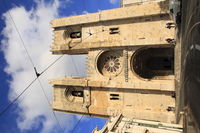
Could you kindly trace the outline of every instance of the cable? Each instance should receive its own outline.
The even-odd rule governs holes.
[[[85,40],[91,36],[95,34],[98,34],[98,33],[104,32],[104,31],[108,31],[108,30],[104,30],[103,28],[102,30],[94,33],[91,33],[91,32],[88,33],[89,35],[86,38],[82,40],[83,41]],[[82,115],[78,122],[76,123],[75,127],[73,128],[72,133],[75,131],[81,120],[83,119],[84,115]],[[78,69],[76,67],[75,63],[73,63],[75,66],[76,71],[78,73]],[[82,42],[78,43],[72,47],[73,47],[81,43]],[[73,62],[74,62],[73,58],[71,58]],[[70,44],[69,44],[70,45]],[[71,57],[71,56],[70,56]],[[89,109],[89,108],[88,108]],[[89,112],[89,111],[88,112]],[[89,114],[89,113],[88,114]]]
[[[84,115],[83,114],[75,126],[72,131],[72,133],[74,133],[74,132],[82,119],[83,119]],[[89,116],[91,116],[89,113],[89,107],[88,109],[87,107]],[[95,97],[98,97],[100,93],[97,93],[99,94]],[[101,91],[100,89],[99,91]]]
[[[60,59],[65,55],[62,55],[55,60],[42,71],[39,76],[38,76],[34,79],[32,81],[18,96],[10,103],[3,109],[4,110],[0,112],[0,116],[4,114],[17,100],[22,96],[20,95],[23,95],[34,82],[44,73],[52,66]],[[87,36],[84,40],[88,38]]]
[[[91,31],[88,32],[88,36],[83,39],[82,38],[82,42],[79,42],[75,44],[72,46],[70,46],[71,42],[67,45],[71,48],[72,48],[76,46],[81,43],[87,39],[91,36],[96,35],[94,34],[98,34],[102,32],[108,31],[110,30],[104,30],[102,27],[102,30],[94,33],[89,32]]]
[[[81,117],[72,130],[72,132],[70,133],[74,133],[75,130],[79,124],[82,119],[83,119],[84,115],[81,116]]]
[[[38,81],[40,85],[42,91],[49,105],[51,105],[47,96],[42,85],[40,80],[39,79],[40,76],[45,72],[52,66],[60,59],[64,56],[62,55],[59,57],[54,61],[40,73],[38,73],[36,68],[30,55],[26,47],[21,35],[13,18],[12,17],[12,16],[9,10],[8,9],[8,13],[10,18],[14,25],[15,30],[16,30],[22,43],[22,47],[23,46],[30,61],[35,72],[36,76],[36,77],[22,92],[10,103],[3,109],[4,110],[0,112],[0,116],[4,114],[19,98],[23,95],[34,82],[38,79]],[[54,111],[52,109],[52,112],[60,128],[62,129],[62,128],[58,120]],[[73,130],[74,131],[83,117],[83,114],[82,116],[78,122],[77,123]],[[73,58],[71,58],[74,65],[75,65],[76,71],[78,74],[78,69],[77,69],[75,64]],[[94,34],[90,33],[88,37],[84,38],[86,39],[92,35]],[[5,0],[4,3],[6,6]]]
[[[52,66],[65,55],[62,55],[60,56],[55,60],[48,66],[39,74],[42,75],[44,73]]]
[[[11,106],[20,98],[23,93],[25,93],[30,86],[44,73],[52,66],[65,55],[62,55],[55,60],[42,71],[39,75],[40,76],[38,76],[33,80],[32,81],[18,96],[9,104],[8,103],[7,107],[4,108],[3,111],[0,112],[0,116],[6,112],[10,107]],[[84,39],[82,40],[86,40],[89,36],[92,36],[90,35]],[[99,32],[98,32],[96,33],[101,33]],[[81,41],[80,43],[82,43]]]
[[[101,29],[103,30],[95,33],[91,33],[84,39],[82,41],[86,40],[86,39],[95,34],[97,34],[108,30]],[[72,132],[73,133],[78,125],[83,118],[84,116],[83,114],[73,129]],[[82,42],[78,43],[75,45],[73,46],[75,46],[81,43]],[[77,67],[76,69],[75,67],[76,71],[77,73],[78,71]],[[73,62],[74,62],[73,58],[71,58]],[[71,57],[71,56],[70,55],[70,57]],[[76,68],[76,65],[75,66]]]
[[[36,77],[37,76],[23,91],[10,103],[8,105],[1,113],[0,111],[0,116],[4,114],[15,102],[19,99],[21,95],[23,95],[34,82],[38,79],[38,82],[39,80],[40,85],[44,95],[46,98],[50,106],[50,104],[48,100],[47,95],[46,95],[43,87],[39,79],[37,78],[39,78],[40,74],[41,75],[47,70],[61,58],[62,56],[57,59],[52,63],[45,69],[43,69],[45,70],[41,72],[43,73],[38,74],[36,70],[36,68],[30,55],[27,49],[20,33],[14,20],[10,12],[10,10],[8,10],[8,13],[11,20],[14,25],[14,27],[17,32],[20,39],[22,43],[21,43],[24,48],[27,55],[36,73]],[[58,123],[58,124],[60,127],[62,129],[58,120],[54,112],[52,111],[55,118]],[[3,0],[5,5],[7,6],[6,2]]]
[[[0,116],[4,114],[17,100],[23,95],[21,94],[24,94],[27,90],[38,78],[37,76],[33,81],[32,79],[32,81],[20,94],[10,103],[3,109],[4,110],[0,112]]]
[[[13,102],[10,103],[0,114],[1,115],[7,111],[19,98],[22,94],[26,92],[26,91],[36,80],[37,79],[38,79],[40,86],[47,101],[50,106],[50,103],[47,96],[41,83],[39,79],[40,74],[41,75],[47,70],[61,58],[63,56],[61,56],[58,58],[45,69],[41,72],[43,73],[38,73],[36,68],[30,55],[27,49],[20,33],[14,20],[10,12],[10,10],[8,10],[8,13],[11,20],[14,25],[14,27],[17,32],[20,39],[22,43],[22,47],[23,46],[28,57],[30,62],[31,62],[33,68],[36,74],[36,78],[20,93],[21,94],[17,96],[13,101]],[[52,111],[53,114],[57,122],[61,129],[62,129],[62,128],[55,114],[56,113]],[[4,4],[7,6],[5,1],[4,0]]]
[[[103,30],[93,33],[92,34],[89,30],[88,35],[88,36],[83,39],[82,38],[82,43],[84,41],[91,36],[105,31],[109,31],[107,30],[101,29]],[[71,58],[73,65],[74,63],[76,73],[79,75],[80,73],[79,74],[78,69],[76,65],[72,56],[69,57]],[[67,45],[72,48],[81,43],[81,42],[78,43],[73,46],[70,46],[70,44],[71,42]],[[68,28],[72,31],[73,31],[71,27]]]
[[[14,27],[17,32],[20,39],[22,43],[22,47],[23,46],[28,57],[33,67],[35,67],[32,59],[31,58],[30,54],[29,54],[24,42],[20,33],[16,25],[15,21],[14,21],[12,16],[10,12],[10,10],[8,10],[8,13],[11,20],[14,25]],[[7,8],[7,5],[5,1],[3,0],[4,3]]]
[[[3,111],[0,112],[0,116],[4,114],[18,99],[25,93],[28,89],[39,77],[38,75],[36,78],[32,80],[28,86],[20,93],[17,97],[4,108]],[[53,65],[63,56],[61,56],[54,61],[46,68],[41,72],[43,73],[40,73],[40,76],[44,73]]]
[[[61,126],[61,125],[55,113],[51,108],[51,103],[50,103],[45,91],[43,86],[40,80],[38,79],[40,78],[37,79],[40,85],[41,89],[43,92],[45,98],[47,102],[48,103],[52,113],[54,117],[57,122],[59,127],[61,128],[59,129],[63,129]]]
[[[64,56],[62,55],[59,57],[48,66],[40,73],[38,73],[36,68],[30,55],[26,47],[21,35],[13,18],[12,17],[12,16],[9,10],[8,9],[8,13],[10,18],[14,25],[15,29],[17,32],[22,43],[22,47],[23,46],[28,57],[35,72],[36,76],[36,77],[22,92],[10,103],[3,109],[4,110],[0,112],[0,116],[4,114],[18,99],[22,96],[35,81],[38,80],[39,83],[42,91],[44,95],[44,97],[46,98],[48,105],[49,103],[49,105],[51,109],[51,105],[45,91],[43,86],[42,85],[41,81],[39,79],[40,76],[44,73],[60,59]],[[58,125],[59,125],[60,129],[62,129],[61,125],[57,117],[56,116],[55,112],[52,110],[53,115],[56,120]],[[81,117],[73,129],[72,133],[73,133],[79,124],[81,120],[82,120],[84,116],[82,115]],[[74,64],[77,74],[78,73],[79,75],[78,70],[75,63],[74,62],[73,57],[70,56],[73,64]],[[84,39],[86,39],[94,34],[90,33],[89,32],[89,36]],[[103,29],[102,32],[104,31]]]

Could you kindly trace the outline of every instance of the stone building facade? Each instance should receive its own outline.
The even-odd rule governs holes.
[[[100,131],[97,126],[93,131],[93,133],[182,133],[182,128],[180,125],[165,123],[157,122],[153,121],[155,122],[145,120],[141,120],[132,118],[128,118],[123,116],[120,114],[121,115],[111,117]]]
[[[88,58],[88,73],[87,77],[66,77],[50,80],[54,88],[54,99],[52,103],[52,108],[57,111],[80,114],[107,118],[114,115],[115,116],[121,114],[127,118],[141,119],[145,120],[163,122],[171,124],[181,124],[177,114],[177,91],[175,87],[175,49],[175,30],[173,27],[174,24],[169,11],[169,0],[163,1],[147,2],[121,8],[103,11],[96,13],[82,15],[56,19],[51,21],[54,35],[54,41],[51,47],[52,54],[86,54]]]
[[[143,4],[148,3],[159,2],[164,1],[166,0],[120,0],[120,7],[126,7],[130,6]]]

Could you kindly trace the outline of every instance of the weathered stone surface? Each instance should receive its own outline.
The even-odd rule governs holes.
[[[169,47],[164,47],[162,48],[158,47],[145,48],[145,49],[138,47],[139,48],[122,49],[113,50],[107,51],[99,50],[89,51],[88,56],[88,77],[81,78],[75,77],[66,77],[58,79],[52,80],[49,82],[54,85],[56,97],[53,103],[53,109],[59,111],[70,112],[74,113],[90,115],[95,116],[106,117],[121,113],[127,117],[132,117],[140,119],[144,119],[158,121],[172,123],[176,123],[175,115],[174,111],[175,105],[175,101],[174,94],[175,90],[173,70],[173,66],[168,70],[156,70],[151,74],[155,74],[151,77],[141,77],[140,73],[144,73],[142,72],[136,73],[134,69],[135,64],[134,61],[138,59],[141,60],[136,68],[140,67],[140,64],[143,60],[148,62],[148,58],[154,57],[159,59],[164,57],[173,58],[173,48]],[[80,97],[76,96],[71,97],[73,93],[69,94],[64,93],[69,90],[76,92],[80,91],[84,94]],[[145,54],[141,53],[144,57],[140,56],[140,53],[138,57],[137,54],[144,50]],[[113,68],[105,69],[106,65]],[[149,72],[144,69],[147,74],[148,76]],[[150,50],[150,53],[147,52]],[[105,61],[108,59],[108,62]],[[72,99],[73,101],[68,100]],[[70,98],[66,97],[70,96]]]
[[[80,54],[89,53],[87,51],[102,48],[113,48],[111,47],[123,48],[125,47],[155,45],[160,46],[167,45],[171,45],[171,43],[165,40],[174,38],[174,29],[170,29],[166,28],[166,24],[172,21],[168,13],[168,6],[167,2],[156,2],[158,3],[153,3],[134,6],[122,8],[103,11],[96,13],[89,14],[64,18],[56,19],[51,22],[54,29],[53,32],[54,36],[53,43],[51,47],[51,52],[54,54]],[[71,34],[77,34],[78,36],[73,38]]]
[[[58,19],[52,21],[52,25],[54,29],[54,42],[51,51],[55,54],[87,54],[88,58],[88,76],[83,78],[75,77],[66,77],[49,81],[54,87],[54,100],[52,106],[54,110],[58,111],[88,115],[100,117],[106,117],[121,114],[127,117],[133,117],[139,119],[143,119],[171,123],[176,123],[175,106],[176,98],[174,76],[174,41],[174,28],[168,29],[165,27],[168,22],[172,22],[168,13],[168,6],[167,2],[162,2],[146,4],[105,11],[98,13],[84,15]]]
[[[136,119],[129,117],[125,117],[122,115],[118,115],[110,118],[101,130],[98,129],[98,127],[93,130],[93,133],[119,133],[117,132],[124,133],[128,133],[126,132],[133,133],[142,133],[146,132],[158,133],[181,133],[183,132],[182,128],[184,128],[180,125],[173,124],[163,123],[152,121],[142,120]]]

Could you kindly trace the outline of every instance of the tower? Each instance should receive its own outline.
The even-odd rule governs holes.
[[[178,123],[176,112],[176,96],[174,68],[174,57],[175,31],[173,27],[173,21],[169,12],[169,0],[164,1],[150,2],[142,4],[136,5],[89,14],[64,18],[56,19],[51,22],[54,31],[54,42],[51,47],[52,54],[87,54],[88,60],[88,73],[87,77],[67,77],[50,80],[54,88],[54,99],[52,105],[53,109],[57,111],[95,116],[100,117],[107,117],[121,114],[126,117],[133,117],[137,119],[141,119],[171,123]]]

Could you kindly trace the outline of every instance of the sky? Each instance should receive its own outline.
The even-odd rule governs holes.
[[[42,71],[52,62],[60,56],[57,55],[53,55],[49,52],[52,41],[52,30],[50,27],[50,21],[55,18],[91,13],[114,8],[118,8],[120,4],[119,0],[1,0],[0,3],[0,79],[0,112],[26,88],[34,78],[36,78],[33,67],[36,67],[38,72]],[[43,74],[39,79],[47,97],[46,99],[38,81],[34,82],[24,94],[3,114],[0,113],[0,132],[5,133],[85,133],[90,133],[97,125],[100,129],[104,125],[107,119],[84,116],[79,123],[81,117],[80,115],[76,115],[64,113],[56,112],[55,113],[57,120],[55,118],[49,105],[48,101],[52,101],[53,87],[47,82],[50,79],[67,76],[86,76],[86,57],[82,55],[75,55],[73,56],[65,55]],[[28,56],[26,50],[27,50],[29,54]]]

